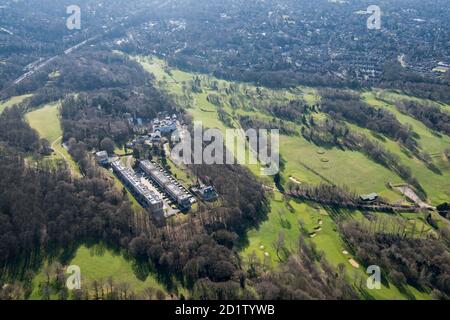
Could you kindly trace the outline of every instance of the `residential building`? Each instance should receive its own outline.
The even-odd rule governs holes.
[[[177,122],[176,117],[166,117],[166,118],[162,120],[156,119],[153,122],[153,132],[157,132],[158,131],[162,134],[169,134],[173,132],[177,129]]]
[[[95,155],[97,162],[102,165],[107,165],[109,161],[109,156],[107,152],[108,151],[100,151],[95,154]]]
[[[151,191],[144,185],[141,182],[132,169],[127,168],[121,165],[119,161],[116,161],[111,164],[114,172],[140,203],[143,207],[147,208],[155,215],[163,214],[163,202],[159,195]]]
[[[213,201],[217,199],[218,198],[218,194],[214,188],[215,187],[209,186],[202,186],[198,187],[192,188],[192,191],[202,199],[202,200],[207,201]]]
[[[378,199],[378,194],[374,193],[370,193],[372,194],[362,195],[361,194],[360,199],[365,202],[372,202]]]
[[[182,187],[179,184],[173,177],[168,174],[165,170],[155,163],[146,160],[140,162],[139,167],[148,175],[150,179],[156,183],[182,210],[186,210],[190,208],[192,204],[191,201],[192,196]]]

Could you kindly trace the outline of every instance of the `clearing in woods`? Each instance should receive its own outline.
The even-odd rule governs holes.
[[[32,94],[28,94],[24,95],[11,97],[10,99],[4,101],[0,101],[0,114],[7,108],[8,108],[16,104],[20,103],[26,99],[32,96]]]
[[[92,295],[92,282],[95,280],[106,287],[108,278],[112,278],[114,285],[119,285],[128,284],[133,291],[138,294],[148,287],[154,290],[160,290],[167,294],[163,285],[157,280],[156,276],[141,268],[125,258],[121,254],[117,254],[101,245],[96,245],[91,247],[83,246],[79,247],[74,256],[66,266],[73,265],[79,266],[81,271],[81,284],[82,288],[87,288]],[[43,267],[37,274],[33,281],[33,290],[30,299],[35,300],[41,298],[40,289],[47,279]],[[52,299],[58,298],[55,294]]]
[[[26,119],[32,128],[33,128],[38,132],[40,137],[49,141],[54,152],[49,158],[51,160],[64,160],[68,165],[72,174],[78,177],[81,176],[78,166],[73,160],[65,148],[62,147],[62,129],[60,123],[60,118],[59,103],[55,102],[46,105],[36,110],[30,112],[26,114]]]

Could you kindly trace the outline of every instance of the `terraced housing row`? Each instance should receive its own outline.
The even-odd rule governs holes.
[[[122,166],[119,161],[111,162],[111,166],[114,172],[130,191],[141,204],[144,207],[149,209],[155,215],[163,213],[163,201],[161,197],[157,194],[148,189],[145,185],[143,185],[139,178],[132,169]]]

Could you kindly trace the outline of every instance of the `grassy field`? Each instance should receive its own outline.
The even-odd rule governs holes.
[[[114,253],[99,246],[89,248],[82,246],[78,250],[74,258],[70,264],[79,265],[82,271],[82,281],[88,284],[93,280],[105,280],[109,277],[112,277],[116,283],[127,282],[134,291],[139,292],[148,287],[159,289],[164,291],[161,284],[157,283],[155,277],[149,276],[144,279],[138,279],[133,270],[133,264],[120,255],[115,255]],[[30,124],[39,134],[43,138],[47,139],[52,145],[52,147],[55,151],[53,155],[49,157],[49,160],[63,160],[69,163],[72,172],[78,176],[80,175],[78,167],[73,161],[67,151],[61,146],[62,130],[60,125],[59,112],[59,103],[44,105],[46,106],[31,112],[26,115],[26,119]],[[38,284],[44,280],[45,276],[41,273],[35,278],[35,289],[31,297],[33,299],[38,299],[39,295]],[[133,208],[137,211],[142,211],[141,207],[132,195],[127,191],[131,200]],[[119,190],[123,190],[123,185],[113,174],[108,171],[108,174],[113,178],[116,185]]]
[[[257,88],[248,84],[232,83],[203,75],[196,75],[171,69],[161,60],[154,58],[134,57],[145,69],[155,75],[157,84],[176,97],[196,121],[207,123],[209,127],[215,127],[224,130],[227,126],[219,119],[218,108],[207,100],[208,94],[213,93],[223,100],[222,107],[231,117],[233,126],[237,126],[237,116],[244,115],[269,121],[274,117],[254,107],[256,101],[288,101],[301,98],[311,105],[316,104],[320,98],[315,88],[301,87],[285,90],[272,90],[265,88]],[[300,232],[300,220],[306,229],[308,240],[316,244],[318,249],[323,252],[330,263],[336,267],[340,264],[344,264],[350,281],[357,275],[367,277],[363,267],[356,268],[349,263],[349,259],[354,258],[348,253],[344,253],[345,246],[336,227],[333,216],[321,207],[290,201],[288,205],[277,191],[271,202],[271,211],[267,220],[256,229],[249,231],[248,242],[242,246],[241,255],[245,262],[247,257],[254,252],[272,268],[277,268],[279,262],[296,249]],[[361,153],[337,148],[322,148],[310,143],[299,135],[286,136],[282,135],[280,139],[280,152],[285,162],[285,168],[282,174],[285,181],[293,180],[302,183],[317,184],[323,182],[345,185],[360,194],[375,192],[394,202],[405,200],[403,196],[387,187],[388,183],[403,183],[402,179],[388,169],[374,162]],[[412,296],[418,299],[429,299],[429,293],[418,292],[415,288],[407,287],[407,294],[387,282],[381,289],[369,292],[375,299],[405,299]],[[399,216],[395,218],[381,213],[377,215],[381,219],[386,219],[386,224],[394,231],[399,224],[425,232],[433,232],[423,217]],[[426,178],[431,184],[434,178],[426,177],[425,167],[415,159],[408,158],[397,143],[387,139],[384,143],[387,148],[401,157],[402,162],[410,166],[421,182]],[[429,196],[434,203],[449,196],[447,170],[440,179],[435,189],[444,188]],[[418,127],[424,144],[430,143],[439,144],[435,137],[416,122],[412,126]],[[344,215],[349,219],[367,220],[361,212],[338,211],[332,214]],[[201,92],[189,91],[195,76],[202,80]],[[285,248],[277,254],[275,244],[280,233],[284,236]],[[426,151],[442,152],[443,145],[428,145]],[[299,132],[301,127],[290,121],[284,121],[284,125]],[[352,126],[351,128],[374,138],[369,130]],[[231,96],[239,103],[239,107],[232,107],[228,101]],[[208,85],[216,81],[218,89],[212,90]],[[225,91],[232,86],[239,88],[231,93]],[[317,118],[325,118],[325,114],[316,114]],[[314,237],[308,238],[310,233],[315,233]],[[433,188],[424,182],[425,187]]]
[[[329,181],[338,185],[346,185],[362,194],[375,192],[393,201],[402,200],[401,196],[385,187],[388,182],[398,183],[403,182],[398,176],[380,165],[375,163],[359,152],[345,151],[335,148],[324,150],[310,143],[298,136],[281,136],[280,153],[286,161],[286,168],[284,172],[286,182],[291,176],[300,181],[308,183],[316,183]],[[193,79],[195,75],[172,69],[167,74],[168,66],[161,60],[156,58],[136,57],[136,61],[140,62],[147,71],[153,73],[158,81],[165,81],[166,88],[170,93],[178,95],[182,94],[181,86]],[[207,97],[209,93],[216,93],[204,85],[201,93],[192,93],[194,102],[192,107],[187,110],[196,121],[201,121],[211,127],[219,128],[223,131],[226,127],[219,119],[217,107],[208,101]],[[259,88],[260,94],[264,99],[278,101],[283,100],[288,101],[295,98],[301,98],[311,104],[318,103],[319,97],[315,89],[306,87],[300,87],[288,91],[272,90],[264,88]],[[256,88],[250,85],[239,84],[239,92],[234,93],[242,103],[244,108],[234,110],[230,107],[228,103],[224,103],[224,108],[229,114],[244,115],[269,120],[274,118],[259,111],[245,108],[251,104],[249,96],[256,95]],[[230,86],[229,82],[205,76],[196,75],[206,82],[217,81],[220,88]],[[259,175],[259,168],[250,168],[254,174]],[[290,126],[299,127],[294,124],[287,122]]]
[[[164,82],[163,86],[171,93],[177,95],[183,95],[183,86],[188,85],[188,82],[193,80],[195,75],[178,70],[171,70],[167,74],[168,68],[164,61],[156,58],[142,57],[132,57],[142,65],[145,70],[155,75],[156,81],[160,82]],[[227,127],[219,118],[217,107],[208,101],[207,97],[210,92],[207,88],[203,88],[205,92],[197,93],[191,93],[193,102],[187,112],[197,121],[202,122],[205,128],[217,128],[225,135],[225,131]],[[239,136],[236,141],[236,145],[233,141],[225,141],[225,145],[232,153],[236,154],[236,150],[237,146],[244,146],[247,151],[247,157],[252,158],[253,163],[257,162],[248,149],[244,136]],[[261,172],[261,167],[257,164],[247,166],[255,175],[260,176]],[[220,81],[220,85],[226,83],[225,81]],[[240,129],[238,126],[236,129]]]
[[[286,161],[286,167],[284,174],[289,177],[293,177],[300,182],[315,184],[322,182],[330,181],[337,185],[346,185],[360,194],[376,192],[383,196],[392,200],[397,200],[399,197],[385,186],[389,182],[402,182],[399,177],[384,167],[371,161],[364,155],[358,152],[343,150],[337,148],[325,149],[320,148],[308,142],[302,137],[292,137],[282,136],[281,141],[281,153]]]
[[[53,104],[48,104],[38,109],[27,114],[26,117],[27,120],[30,124],[39,134],[41,138],[45,138],[51,143],[58,139],[62,134],[62,130],[60,125],[59,114],[59,103],[51,103]]]
[[[434,172],[429,169],[420,161],[415,158],[410,157],[402,151],[401,147],[396,143],[388,139],[383,143],[385,147],[399,156],[402,162],[411,168],[413,173],[426,190],[430,202],[435,205],[448,201],[450,196],[450,164],[445,159],[444,153],[446,149],[450,149],[450,137],[443,135],[438,135],[434,132],[426,127],[423,123],[399,112],[393,104],[380,100],[376,92],[367,92],[362,95],[366,102],[376,107],[384,108],[392,112],[402,124],[410,125],[419,136],[418,141],[423,151],[429,154],[432,159],[434,164],[441,170],[440,174]]]
[[[25,94],[27,95],[15,96],[5,101],[0,101],[0,113],[2,113],[5,109],[14,105],[20,103],[26,99],[32,96],[31,94]]]
[[[62,136],[62,129],[60,124],[59,103],[52,103],[44,106],[43,107],[26,114],[26,119],[32,128],[34,128],[39,134],[41,138],[48,140],[54,152],[48,159],[51,160],[60,160],[64,161],[68,164],[72,174],[78,177],[81,176],[78,166],[72,159],[67,150],[63,148],[61,144]]]
[[[337,230],[332,216],[322,208],[303,203],[292,201],[287,205],[280,194],[276,193],[271,202],[272,209],[269,215],[268,220],[261,224],[258,229],[254,229],[248,232],[248,244],[241,253],[245,263],[248,256],[254,252],[262,261],[266,260],[266,265],[276,269],[280,260],[276,252],[275,246],[280,232],[284,234],[286,251],[295,252],[300,234],[300,222],[301,220],[308,234],[316,233],[314,237],[307,240],[316,245],[319,251],[323,251],[327,259],[335,268],[340,264],[344,264],[349,281],[353,282],[356,276],[366,278],[367,276],[363,267],[355,268],[349,263],[349,259],[356,259],[350,254],[344,254],[346,248]],[[391,283],[385,283],[380,290],[370,290],[369,294],[376,299],[404,299],[408,297]],[[408,293],[418,299],[430,299],[428,293],[420,292],[413,287],[407,286]],[[359,212],[349,212],[344,210],[338,213],[350,219],[365,220],[364,216]],[[376,215],[385,219],[390,219],[387,214],[377,213]],[[286,255],[281,252],[280,257],[284,260]],[[420,231],[420,220],[416,225]]]
[[[90,247],[83,246],[79,247],[74,257],[68,265],[76,265],[80,267],[81,271],[81,283],[82,287],[91,288],[91,284],[94,279],[105,283],[110,276],[116,284],[127,282],[136,293],[140,293],[145,289],[150,287],[156,290],[160,290],[166,293],[164,287],[157,281],[156,277],[150,274],[145,276],[137,276],[135,270],[137,270],[136,266],[130,261],[125,259],[122,255],[116,254],[100,245]],[[33,291],[30,297],[33,300],[40,299],[39,284],[46,282],[45,273],[41,270],[34,279],[33,284]]]

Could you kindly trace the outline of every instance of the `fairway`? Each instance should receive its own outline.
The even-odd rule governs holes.
[[[276,253],[275,246],[279,233],[283,233],[285,240],[285,248],[291,253],[297,250],[298,239],[300,235],[300,229],[299,220],[303,223],[307,233],[310,234],[314,232],[316,234],[312,239],[305,235],[306,239],[317,246],[317,250],[323,252],[328,262],[336,268],[339,264],[343,264],[350,282],[353,282],[356,276],[366,278],[365,267],[356,269],[349,263],[349,259],[354,258],[352,255],[343,253],[346,248],[343,242],[332,218],[323,208],[316,208],[305,203],[299,203],[295,201],[290,201],[290,206],[295,210],[290,212],[279,193],[275,193],[275,197],[271,202],[271,211],[267,220],[260,225],[258,229],[253,229],[248,232],[248,246],[240,253],[245,263],[250,255],[254,252],[259,257],[261,261],[266,261],[268,267],[277,268],[279,260]],[[376,299],[387,300],[400,300],[407,299],[407,296],[392,284],[383,284],[381,290],[373,290],[368,293]],[[418,299],[430,299],[429,294],[421,292],[411,286],[407,286],[407,291]],[[362,220],[366,218],[358,211],[351,212],[343,210],[339,213],[348,217],[348,218]],[[388,215],[380,213],[378,215],[387,219],[390,219]],[[422,224],[419,220],[418,227]]]
[[[280,140],[280,153],[286,161],[286,168],[283,174],[286,178],[294,176],[307,183],[316,184],[322,182],[332,183],[338,185],[346,185],[360,194],[376,192],[392,201],[397,201],[403,198],[399,195],[385,187],[389,182],[396,183],[402,183],[402,179],[388,169],[374,162],[361,153],[348,150],[344,151],[337,148],[324,149],[325,154],[317,154],[319,148],[299,136],[289,136],[281,135]],[[247,106],[252,104],[250,96],[259,94],[269,101],[289,101],[299,97],[304,99],[309,103],[314,104],[318,102],[320,98],[315,89],[303,86],[290,90],[273,90],[265,88],[257,89],[249,84],[239,84],[239,91],[234,94],[243,105]],[[195,75],[182,71],[169,68],[165,62],[157,58],[143,57],[134,57],[147,71],[153,73],[158,81],[165,81],[168,90],[172,93],[187,98],[181,87],[183,82],[185,84],[193,79]],[[195,121],[201,121],[209,127],[218,128],[223,132],[227,128],[219,118],[217,107],[208,101],[207,96],[212,92],[206,84],[202,89],[202,93],[190,93],[193,98],[192,106],[186,110],[193,116]],[[272,120],[272,116],[260,111],[249,108],[243,108],[233,109],[228,103],[224,103],[224,109],[228,114],[243,115],[266,120]],[[231,82],[208,77],[209,81],[217,81],[220,88],[229,87]],[[285,120],[285,125],[294,130],[300,130],[297,124]],[[249,166],[252,172],[259,176],[259,169]],[[220,94],[226,102],[227,94]],[[234,116],[234,125],[239,125]],[[317,118],[326,116],[318,113]],[[204,75],[200,75],[202,79],[207,77]],[[166,71],[170,69],[170,76]]]
[[[327,260],[336,268],[343,263],[350,282],[355,281],[355,276],[362,278],[367,277],[364,266],[353,256],[349,254],[336,226],[336,218],[340,216],[350,219],[367,220],[361,212],[355,211],[340,210],[331,216],[323,207],[292,201],[287,204],[279,192],[275,190],[275,195],[271,202],[271,211],[267,219],[259,227],[248,231],[248,243],[241,248],[240,254],[245,263],[250,254],[255,253],[265,264],[267,268],[278,268],[280,260],[285,261],[288,256],[297,249],[301,221],[306,230],[304,235],[308,241],[315,244],[318,250],[324,253]],[[180,101],[190,101],[185,110],[197,121],[201,121],[209,126],[223,130],[227,128],[219,116],[219,108],[207,100],[208,94],[214,94],[222,100],[221,108],[230,116],[232,125],[239,127],[239,115],[271,122],[274,116],[256,108],[255,101],[284,102],[301,99],[312,105],[320,102],[320,97],[315,89],[307,87],[300,87],[288,90],[274,90],[253,86],[249,84],[232,83],[205,75],[196,75],[170,68],[164,61],[154,58],[139,57],[135,59],[149,72],[154,73],[158,83],[171,93]],[[282,173],[284,180],[310,184],[328,183],[347,187],[358,194],[377,193],[392,202],[405,202],[404,196],[397,192],[388,188],[389,183],[404,183],[402,179],[391,170],[373,161],[361,152],[341,149],[336,147],[320,147],[308,141],[301,136],[298,122],[283,120],[283,126],[298,134],[280,135],[280,153],[285,162],[285,167]],[[431,203],[437,203],[443,199],[448,199],[450,177],[448,167],[441,163],[442,175],[438,177],[430,176],[427,168],[416,159],[407,157],[397,142],[387,139],[381,143],[390,151],[398,155],[403,163],[411,167],[414,173],[427,190]],[[401,123],[410,123],[421,136],[421,142],[426,152],[441,152],[450,145],[450,140],[446,137],[439,139],[419,122],[392,110]],[[376,290],[369,293],[375,299],[406,299],[411,296],[420,299],[429,299],[430,295],[410,286],[406,286],[406,294],[393,285],[388,283],[383,285],[381,290]],[[423,220],[399,215],[397,220],[385,214],[377,213],[380,219],[385,219],[390,229],[394,230],[405,222],[410,228],[424,228],[425,232],[432,232]],[[202,80],[201,93],[189,89],[195,76]],[[372,131],[346,123],[350,128],[373,139]],[[277,253],[275,244],[281,232],[284,238],[284,248]],[[324,120],[329,116],[319,112],[314,114],[315,120]],[[212,81],[216,81],[218,89],[212,90],[209,85]],[[273,182],[267,177],[261,182],[270,186]],[[228,102],[232,96],[235,100],[234,107]],[[369,103],[379,103],[373,98]],[[366,93],[363,98],[372,98]],[[359,269],[350,263],[359,264]],[[227,91],[233,84],[235,89]]]
[[[78,166],[72,159],[67,150],[62,147],[62,129],[60,123],[59,103],[55,103],[44,105],[43,107],[26,114],[26,119],[32,128],[36,130],[41,138],[48,140],[54,152],[49,158],[53,160],[62,160],[67,163],[73,175],[78,177],[81,176]]]
[[[128,283],[133,290],[137,293],[141,293],[145,288],[151,288],[165,292],[164,288],[156,279],[154,275],[146,275],[144,279],[139,279],[134,272],[134,267],[132,262],[127,260],[121,255],[116,254],[100,245],[91,247],[81,246],[77,251],[74,257],[68,265],[76,265],[80,267],[81,271],[81,286],[90,290],[93,279],[105,283],[111,277],[115,284]],[[42,269],[33,280],[33,291],[29,299],[40,299],[39,290],[39,284],[45,281],[45,276]]]
[[[194,75],[178,70],[170,70],[170,74],[167,73],[168,68],[164,61],[156,58],[142,57],[131,57],[135,60],[140,63],[145,70],[153,74],[157,81],[161,81],[165,83],[170,92],[182,96],[183,94],[183,88],[188,82],[193,80]],[[203,89],[207,92],[195,93],[191,93],[192,99],[192,105],[186,111],[192,116],[195,121],[201,122],[204,128],[216,128],[220,130],[225,137],[227,127],[219,118],[217,107],[207,100],[208,92],[206,88]],[[235,155],[238,146],[244,145],[247,152],[247,157],[252,158],[251,163],[257,163],[252,153],[248,152],[248,147],[245,139],[243,135],[239,135],[235,142],[225,140],[225,147]],[[252,164],[247,167],[257,176],[261,176],[261,169],[259,164]],[[241,129],[235,121],[236,129]],[[185,95],[183,98],[188,99]],[[223,81],[221,83],[227,83]]]
[[[409,166],[414,174],[425,189],[431,204],[436,205],[448,201],[450,194],[450,164],[445,159],[444,153],[446,149],[450,149],[450,137],[444,135],[438,136],[435,134],[421,122],[413,118],[401,113],[391,104],[379,100],[374,92],[368,92],[363,95],[365,100],[370,104],[377,107],[386,109],[392,112],[402,124],[410,125],[419,136],[418,140],[422,149],[431,156],[433,162],[439,169],[441,173],[436,173],[427,168],[424,163],[415,158],[408,157],[402,150],[400,146],[391,140],[387,139],[383,143],[387,149],[399,156],[402,162]]]
[[[10,107],[14,105],[22,102],[26,99],[32,96],[32,94],[25,94],[27,95],[15,96],[5,101],[0,101],[0,113],[2,113],[5,109]]]
[[[62,136],[62,130],[60,125],[59,114],[59,103],[51,103],[53,104],[48,104],[43,107],[31,112],[30,112],[25,116],[30,125],[39,133],[40,137],[48,140],[51,144],[61,136]]]
[[[386,185],[389,181],[394,182],[402,182],[400,178],[385,167],[373,162],[364,155],[358,152],[346,150],[346,151],[336,148],[326,149],[325,153],[321,154],[317,152],[318,148],[305,140],[303,137],[293,137],[281,136],[280,149],[284,159],[287,161],[284,173],[287,176],[293,176],[306,183],[315,184],[330,181],[337,185],[347,185],[353,190],[360,194],[376,192],[390,199],[396,200],[400,197],[388,189]]]

